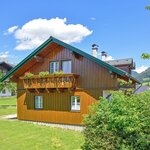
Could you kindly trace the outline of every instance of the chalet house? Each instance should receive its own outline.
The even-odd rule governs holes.
[[[4,61],[1,61],[0,64],[0,71],[4,74],[2,75],[6,75],[6,73],[10,71],[10,70],[14,67],[8,63]],[[12,95],[12,92],[6,89],[2,90],[0,93],[0,97],[7,97]]]
[[[131,74],[131,72],[134,68],[135,70],[135,63],[134,63],[132,58],[128,58],[126,59],[122,59],[107,61],[107,63],[109,63],[111,65],[116,67],[127,72],[127,73]]]
[[[17,65],[2,78],[1,81],[5,81],[10,76],[12,81],[17,83],[17,115],[18,119],[23,120],[30,120],[35,121],[68,124],[81,125],[82,123],[83,116],[88,113],[88,106],[97,101],[101,95],[103,96],[104,91],[110,90],[114,90],[118,89],[118,78],[128,81],[129,79],[132,81],[132,85],[135,85],[138,81],[131,76],[130,74],[95,57],[94,57],[98,48],[95,45],[92,47],[94,56],[93,56],[82,51],[53,37],[51,37],[46,41],[22,61]],[[50,73],[46,75],[39,75],[40,72],[46,72],[47,71]],[[30,76],[25,76],[28,71]],[[33,73],[34,75],[30,74]]]

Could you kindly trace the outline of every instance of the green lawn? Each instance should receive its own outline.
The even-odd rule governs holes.
[[[0,122],[0,148],[2,150],[27,150],[25,149],[32,150],[58,150],[56,149],[63,150],[75,150],[80,149],[80,147],[83,143],[83,136],[80,132],[68,130],[64,130],[62,129],[49,127],[38,125],[36,125],[19,121],[12,121],[1,119]]]
[[[11,96],[13,97],[8,97],[4,98],[6,97],[1,97],[0,100],[0,105],[16,105],[16,96]]]
[[[15,114],[16,112],[16,107],[14,106],[10,106],[12,105],[16,105],[16,97],[12,96],[14,97],[10,97],[4,98],[6,97],[0,98],[0,116],[10,114]]]
[[[150,82],[145,82],[141,84],[144,86],[150,86]]]
[[[35,125],[31,123],[28,123],[15,120],[2,119],[1,116],[3,115],[16,113],[16,108],[14,107],[1,107],[3,105],[13,105],[17,102],[15,97],[13,98],[1,98],[0,100],[0,150],[28,150],[79,150],[84,141],[82,133],[76,131],[66,130],[61,129],[57,128],[48,127],[40,125]]]
[[[4,108],[0,107],[0,116],[5,115],[12,114],[16,114],[16,107],[10,107]]]

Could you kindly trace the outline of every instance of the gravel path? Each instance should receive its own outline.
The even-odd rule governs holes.
[[[6,119],[17,119],[17,114],[9,114],[11,115],[7,115],[1,116],[1,118]]]
[[[84,127],[83,126],[73,125],[60,124],[50,123],[40,122],[30,121],[26,121],[20,120],[20,121],[28,123],[36,124],[46,126],[55,127],[59,128],[73,130],[82,132],[80,131],[83,131]],[[4,119],[17,120],[17,114],[9,114],[11,115],[0,116],[1,119]]]

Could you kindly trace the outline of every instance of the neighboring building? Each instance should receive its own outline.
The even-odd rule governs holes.
[[[0,63],[0,71],[2,71],[4,75],[14,67],[8,63],[4,61],[3,61],[1,62]]]
[[[9,71],[13,68],[12,65],[11,65],[4,61],[0,62],[0,70],[5,76],[8,71]],[[0,92],[0,97],[7,97],[12,95],[12,92],[7,89],[4,89],[4,90]]]
[[[123,70],[130,74],[131,74],[131,70],[135,69],[135,63],[134,63],[132,58],[128,58],[126,59],[122,59],[107,61],[107,63],[109,63],[111,65]]]
[[[138,87],[135,91],[135,94],[138,94],[143,92],[148,91],[150,90],[150,87],[148,86],[142,86]]]
[[[84,52],[51,36],[47,41],[46,41],[22,61],[17,65],[7,74],[0,80],[3,81],[11,76],[11,80],[17,83],[17,115],[18,119],[23,120],[29,120],[45,122],[80,125],[82,122],[83,116],[88,113],[88,106],[95,102],[108,90],[114,90],[118,89],[118,77],[127,81],[132,79],[132,85],[135,85],[138,81],[130,75],[124,71],[113,66],[97,58],[97,46],[93,43],[92,50],[95,57]],[[23,74],[30,72],[36,75],[29,78],[25,78]],[[37,75],[42,71],[47,71],[51,74],[45,76],[41,76]],[[61,69],[64,72],[58,74]]]
[[[101,54],[101,59],[109,64],[118,68],[128,73],[129,74],[131,74],[131,72],[134,68],[135,70],[135,61],[134,63],[132,58],[120,59],[107,61],[107,53],[104,51],[102,51]]]

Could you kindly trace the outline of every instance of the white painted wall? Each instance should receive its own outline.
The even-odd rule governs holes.
[[[0,94],[0,97],[7,97],[11,96],[11,92],[10,91],[6,89],[4,94],[1,90]]]

